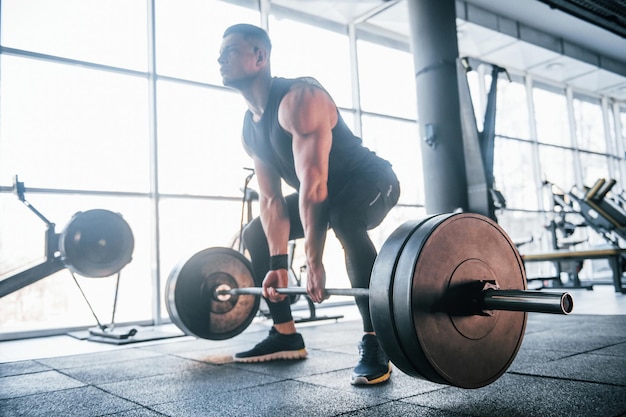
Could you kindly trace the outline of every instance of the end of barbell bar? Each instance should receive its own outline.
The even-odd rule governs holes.
[[[559,314],[567,315],[573,311],[574,305],[574,300],[570,293],[558,293],[538,291],[516,290],[486,289],[483,294],[483,307],[487,310],[494,310],[517,311]]]
[[[221,284],[214,288],[211,295],[213,300],[221,302],[225,302],[230,300],[233,294],[232,289],[229,285],[225,284]]]
[[[573,310],[574,306],[574,302],[573,298],[571,294],[566,292],[561,294],[561,306],[562,314],[570,314]]]

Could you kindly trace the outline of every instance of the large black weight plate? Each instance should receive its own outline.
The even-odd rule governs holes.
[[[406,369],[401,369],[411,376],[424,378],[434,382],[442,383],[444,382],[428,364],[420,359],[424,353],[415,333],[407,329],[406,319],[410,321],[412,309],[420,307],[414,305],[412,292],[407,289],[407,278],[412,276],[410,272],[415,260],[415,254],[420,252],[431,230],[444,219],[450,216],[450,214],[441,214],[429,218],[422,222],[407,241],[402,252],[398,256],[395,278],[391,288],[392,295],[391,304],[395,306],[393,320],[398,332],[398,343],[409,359],[410,366]]]
[[[218,247],[206,249],[195,254],[188,259],[179,262],[171,272],[166,283],[165,295],[166,307],[173,322],[187,334],[210,340],[221,340],[231,338],[244,331],[256,315],[260,301],[259,297],[252,295],[233,295],[224,300],[219,300],[214,297],[215,288],[225,285],[231,288],[253,287],[255,284],[249,260],[240,253],[232,249]]]
[[[129,226],[120,214],[102,209],[95,209],[75,214],[59,236],[59,249],[64,263],[71,271],[86,277],[108,277],[120,271],[131,260],[134,247],[134,237]]]
[[[466,213],[437,216],[419,226],[407,242],[398,261],[393,288],[394,321],[399,337],[399,344],[420,376],[435,382],[466,388],[478,388],[492,383],[506,371],[514,359],[523,339],[527,316],[526,312],[494,311],[492,315],[458,314],[441,308],[441,304],[454,291],[478,280],[495,281],[501,289],[526,290],[526,279],[522,261],[515,246],[507,235],[496,223],[481,215]]]
[[[417,371],[413,368],[407,354],[402,349],[394,322],[393,313],[394,308],[392,296],[393,281],[398,259],[408,239],[423,221],[409,220],[397,228],[387,239],[382,246],[376,259],[373,267],[369,289],[369,300],[372,323],[382,348],[394,364],[401,370],[410,375],[418,375]]]

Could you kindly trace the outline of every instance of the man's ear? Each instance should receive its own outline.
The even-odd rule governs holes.
[[[257,65],[265,64],[268,58],[267,51],[262,48],[257,48],[256,54],[257,56]]]

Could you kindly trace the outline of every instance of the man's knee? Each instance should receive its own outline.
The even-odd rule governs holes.
[[[357,213],[352,213],[336,212],[331,215],[330,226],[341,243],[349,242],[355,239],[360,240],[367,235],[367,225],[364,218]]]

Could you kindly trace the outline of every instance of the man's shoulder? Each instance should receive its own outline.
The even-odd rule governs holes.
[[[300,77],[295,79],[295,84],[299,84],[310,85],[323,89],[323,87],[321,84],[316,78],[308,76],[304,76],[306,77]]]
[[[297,78],[288,79],[288,82],[283,90],[285,96],[297,97],[297,100],[307,97],[308,98],[315,97],[315,99],[322,99],[324,100],[329,99],[332,101],[328,92],[314,77],[299,77]],[[312,95],[308,94],[312,92]]]
[[[316,78],[309,76],[304,76],[300,77],[292,78],[274,77],[274,85],[280,86],[288,88],[314,86],[319,88],[324,89],[322,85]]]

